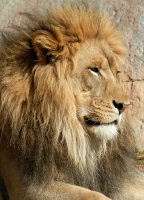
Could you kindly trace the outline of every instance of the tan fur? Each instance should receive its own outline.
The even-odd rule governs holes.
[[[101,161],[107,151],[107,142],[110,140],[116,140],[119,131],[115,123],[119,121],[119,112],[114,103],[129,105],[129,99],[123,90],[118,77],[119,67],[124,64],[124,59],[126,51],[121,40],[121,36],[106,17],[82,6],[72,6],[66,5],[62,7],[51,8],[46,16],[39,18],[30,15],[31,20],[28,27],[23,28],[13,37],[3,38],[3,43],[1,48],[0,63],[1,70],[0,75],[0,87],[1,101],[0,107],[2,139],[1,152],[1,173],[8,191],[10,200],[29,199],[45,199],[70,200],[74,199],[81,200],[91,200],[96,199],[107,200],[105,196],[80,187],[69,185],[63,183],[59,184],[59,181],[86,187],[95,190],[103,191],[111,197],[110,190],[102,190],[101,184],[97,177],[99,177],[97,167],[101,166]],[[84,119],[85,116],[101,125],[96,126],[90,126]],[[11,172],[4,166],[10,164],[12,167]],[[93,72],[92,68],[98,68],[98,73]],[[20,185],[20,191],[14,189]],[[114,145],[113,150],[119,148]],[[14,183],[12,187],[11,182],[13,178]],[[12,178],[8,179],[11,173]]]

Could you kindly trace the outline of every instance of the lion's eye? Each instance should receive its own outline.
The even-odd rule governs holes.
[[[119,70],[118,69],[117,74],[123,73]]]
[[[99,68],[95,66],[91,67],[89,69],[91,72],[92,73],[95,75],[100,75]]]

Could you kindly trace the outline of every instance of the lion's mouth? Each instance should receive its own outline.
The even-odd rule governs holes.
[[[118,124],[118,120],[115,120],[111,122],[107,123],[101,123],[97,121],[95,121],[90,118],[86,116],[84,116],[84,120],[87,125],[92,126],[97,126],[102,125],[113,124],[117,125]]]

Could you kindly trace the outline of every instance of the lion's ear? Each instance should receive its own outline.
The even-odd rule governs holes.
[[[45,64],[47,61],[49,59],[47,58],[52,56],[52,52],[55,52],[58,48],[58,41],[54,38],[52,34],[47,31],[41,30],[39,30],[35,32],[34,33],[32,37],[32,43],[34,51],[36,51],[37,57],[40,63]]]

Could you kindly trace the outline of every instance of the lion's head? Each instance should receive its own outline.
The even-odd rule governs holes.
[[[111,24],[106,17],[96,13],[92,10],[88,10],[84,7],[70,6],[65,6],[62,8],[50,9],[47,15],[43,17],[30,16],[29,26],[19,30],[14,36],[4,36],[4,43],[1,49],[0,61],[1,73],[0,71],[1,113],[1,117],[4,130],[9,127],[6,134],[7,138],[11,138],[11,143],[19,146],[29,153],[34,147],[39,154],[45,149],[50,148],[47,142],[52,140],[52,145],[55,149],[59,143],[66,145],[68,152],[76,162],[85,161],[85,158],[90,148],[88,143],[92,142],[97,146],[97,142],[93,142],[98,140],[105,141],[111,139],[117,135],[117,128],[121,113],[129,103],[127,95],[124,92],[120,83],[119,78],[120,67],[123,63],[126,52],[121,40],[121,36]]]

